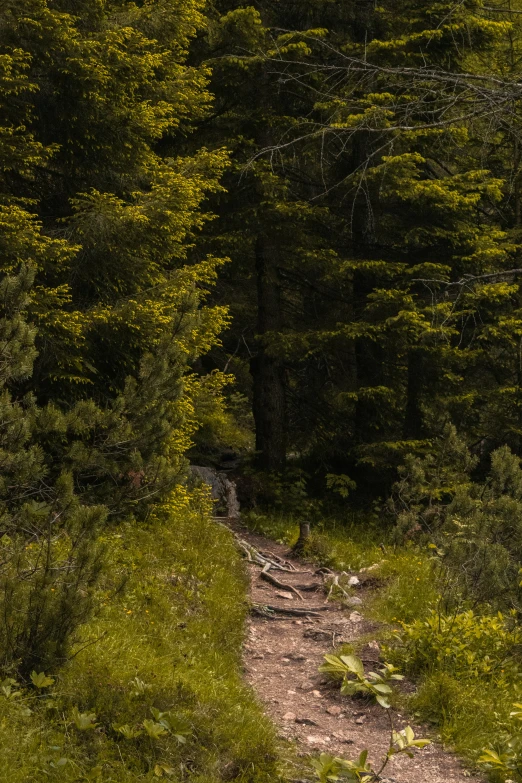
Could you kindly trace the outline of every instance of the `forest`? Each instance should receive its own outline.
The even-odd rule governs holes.
[[[433,783],[463,780],[522,783],[522,0],[0,0],[0,747],[0,783],[174,781],[178,783],[378,783]],[[281,719],[245,673],[246,628],[285,629],[248,590],[256,566],[297,605],[304,588],[290,584],[292,570],[316,568],[327,594],[313,601],[339,612],[364,604],[364,634],[321,644],[321,688],[337,689],[378,731],[380,714],[406,715],[415,730],[392,721],[382,763],[370,756],[320,740],[302,753],[301,737],[277,730]],[[429,756],[428,741],[459,755],[460,777],[415,777],[415,759]],[[234,488],[241,507],[241,521],[233,520],[200,476],[208,474]],[[367,643],[379,650],[379,674],[365,672]],[[290,557],[263,555],[260,539]],[[393,759],[416,754],[411,767]]]

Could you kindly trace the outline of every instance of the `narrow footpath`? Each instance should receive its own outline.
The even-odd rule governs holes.
[[[233,524],[234,533],[248,546],[243,546],[246,559],[249,546],[279,562],[288,570],[270,570],[269,576],[296,589],[299,595],[291,590],[281,589],[261,576],[262,563],[246,562],[251,578],[251,599],[256,611],[250,619],[244,660],[247,679],[265,705],[266,713],[279,728],[280,736],[295,743],[300,756],[326,752],[346,758],[355,758],[365,748],[369,750],[369,758],[376,767],[389,746],[389,723],[383,709],[367,702],[340,696],[339,688],[317,672],[324,655],[343,642],[364,644],[359,655],[371,671],[379,659],[379,645],[374,638],[379,626],[364,618],[364,603],[372,584],[371,569],[356,575],[361,580],[351,606],[343,611],[337,602],[325,602],[324,575],[292,556],[286,547],[244,530],[239,525]],[[483,779],[466,771],[455,756],[433,743],[410,759],[404,755],[393,757],[384,774],[383,783],[482,783]],[[396,730],[411,724],[417,736],[429,738],[429,730],[395,714]],[[297,612],[294,616],[277,613],[276,609]],[[270,617],[263,616],[267,606],[276,610],[268,610]]]

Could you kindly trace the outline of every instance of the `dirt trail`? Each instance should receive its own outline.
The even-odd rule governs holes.
[[[249,562],[248,567],[251,577],[251,599],[257,604],[296,609],[328,606],[318,617],[271,619],[254,616],[250,618],[244,661],[247,679],[265,705],[267,714],[280,728],[280,736],[295,742],[300,754],[316,754],[323,751],[353,759],[366,747],[369,751],[369,758],[376,766],[388,747],[389,727],[387,716],[380,707],[340,696],[339,690],[317,672],[324,655],[341,642],[351,642],[362,639],[366,642],[361,656],[368,665],[378,660],[379,648],[373,637],[379,625],[363,618],[366,587],[356,591],[363,604],[341,611],[336,603],[325,604],[325,593],[321,590],[323,579],[312,570],[302,574],[308,566],[293,558],[286,547],[235,527],[242,538],[261,552],[269,552],[286,559],[302,573],[269,572],[280,581],[292,585],[317,585],[318,592],[302,591],[302,602],[294,593],[292,598],[282,596],[280,589],[259,579],[261,568]],[[402,755],[393,758],[384,774],[383,783],[456,783],[460,781],[479,783],[484,779],[466,772],[456,757],[434,744],[419,752],[411,760]],[[395,715],[396,728],[400,729],[410,723],[418,736],[430,736],[426,728],[417,728],[401,716]]]

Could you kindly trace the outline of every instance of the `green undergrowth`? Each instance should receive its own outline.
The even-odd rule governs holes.
[[[307,556],[319,564],[342,570],[354,571],[378,564],[371,572],[375,587],[366,597],[364,614],[382,624],[372,635],[380,640],[385,659],[398,667],[416,686],[414,694],[398,691],[392,702],[415,719],[428,723],[446,746],[456,750],[473,768],[487,747],[506,759],[510,753],[518,759],[519,750],[509,750],[520,727],[520,719],[512,715],[514,702],[522,702],[522,631],[515,613],[497,613],[486,605],[471,607],[463,603],[449,610],[445,600],[445,581],[451,581],[451,572],[441,579],[440,563],[432,547],[414,545],[394,546],[376,520],[354,515],[346,522],[326,520],[315,526]],[[252,529],[290,545],[298,539],[298,524],[281,517],[250,514],[247,521]],[[522,782],[522,763],[519,771],[493,764],[480,769],[495,783]],[[358,650],[357,645],[342,652]]]
[[[242,683],[240,655],[247,609],[245,574],[230,532],[210,521],[208,513],[195,511],[173,499],[142,527],[126,524],[105,535],[109,563],[98,594],[99,610],[95,619],[82,629],[74,657],[57,672],[46,672],[50,679],[35,678],[36,685],[4,680],[0,696],[0,742],[2,749],[0,781],[12,783],[48,781],[122,783],[163,779],[190,783],[218,783],[225,780],[240,783],[265,783],[277,781],[274,729],[264,717],[250,690]]]

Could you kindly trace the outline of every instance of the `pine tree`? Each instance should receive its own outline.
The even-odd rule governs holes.
[[[1,12],[0,57],[2,124],[0,131],[0,357],[1,457],[0,666],[17,668],[25,675],[35,667],[56,666],[68,656],[73,632],[91,613],[94,586],[104,560],[98,533],[109,520],[145,516],[151,503],[164,496],[185,475],[186,453],[198,421],[197,404],[220,398],[221,375],[201,379],[193,370],[195,360],[213,345],[227,317],[224,309],[204,305],[220,259],[190,257],[194,238],[208,217],[200,207],[207,194],[215,190],[226,159],[222,152],[182,156],[180,139],[208,108],[205,71],[185,65],[187,45],[202,20],[198,4],[154,2],[122,6],[119,2],[23,0],[4,4]]]
[[[209,308],[203,303],[221,260],[189,257],[195,237],[207,218],[200,205],[216,187],[227,158],[223,152],[182,155],[182,138],[209,107],[205,70],[186,65],[187,44],[203,21],[199,3],[167,4],[159,0],[141,5],[89,1],[50,3],[45,0],[25,0],[5,5],[2,14],[2,46],[22,60],[27,85],[23,106],[12,99],[10,111],[25,113],[11,120],[11,132],[34,146],[41,158],[26,176],[17,168],[6,176],[6,193],[23,200],[40,220],[44,237],[66,237],[63,257],[38,265],[28,316],[37,328],[36,344],[38,352],[33,376],[24,389],[35,392],[39,405],[51,404],[59,411],[70,411],[70,425],[46,433],[50,468],[67,463],[82,497],[109,505],[111,511],[146,513],[146,504],[183,477],[187,449],[196,424],[195,400],[215,392],[218,382],[198,384],[190,365],[213,344],[226,321],[224,308]]]
[[[469,428],[470,439],[482,437],[489,402],[481,401],[482,416],[475,414],[490,359],[483,352],[486,336],[511,309],[515,288],[504,280],[480,281],[465,289],[453,285],[465,275],[479,276],[513,267],[516,245],[499,218],[505,197],[503,178],[488,159],[477,166],[477,146],[485,137],[486,112],[476,120],[458,118],[466,108],[465,97],[449,106],[455,78],[499,59],[510,27],[484,12],[480,3],[401,3],[360,3],[347,10],[318,4],[298,8],[221,6],[210,40],[216,51],[213,87],[218,95],[213,134],[232,139],[236,169],[228,175],[228,194],[220,205],[222,220],[211,247],[222,246],[234,258],[234,279],[221,289],[226,300],[235,299],[236,327],[226,345],[242,379],[248,346],[253,374],[253,402],[261,467],[279,470],[284,461],[284,450],[297,451],[314,472],[361,472],[357,465],[374,466],[379,482],[407,450],[425,450],[448,417]],[[409,75],[418,68],[438,69],[449,75],[446,87],[426,87],[426,79]],[[278,369],[277,383],[258,373],[265,354]],[[269,447],[270,427],[279,434]],[[263,399],[265,386],[275,399]]]

